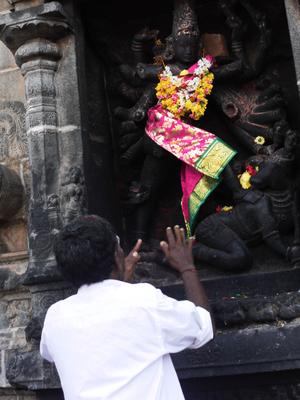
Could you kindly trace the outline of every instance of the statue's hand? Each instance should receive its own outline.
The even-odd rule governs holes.
[[[136,67],[136,72],[138,76],[142,79],[146,79],[147,78],[146,67],[147,67],[146,64],[142,63],[138,63]]]
[[[293,244],[287,248],[286,256],[288,260],[289,261],[290,261],[293,266],[295,266],[299,267],[300,265],[300,247],[299,243],[295,243],[297,244]]]
[[[226,23],[227,25],[233,32],[236,36],[238,33],[242,34],[243,32],[243,24],[242,20],[238,17],[232,8],[233,4],[232,3],[227,1],[228,0],[219,0],[219,6],[221,10],[226,17]]]
[[[141,132],[136,132],[134,133],[128,133],[122,136],[119,141],[119,145],[121,150],[123,151],[127,150],[130,146],[134,144],[139,140],[141,136]]]
[[[126,282],[131,282],[133,279],[134,274],[137,264],[140,260],[140,256],[139,252],[141,248],[142,244],[142,240],[138,238],[138,240],[133,248],[130,252],[125,258],[124,273],[123,280]]]
[[[146,27],[134,35],[134,39],[137,41],[143,42],[147,41],[154,40],[156,39],[159,33],[159,30],[149,30],[148,27]]]
[[[136,122],[139,122],[143,120],[146,116],[146,110],[140,107],[136,109],[135,109],[132,114],[132,120]]]
[[[240,31],[242,31],[243,25],[241,19],[234,14],[232,14],[226,18],[226,23],[228,26],[228,27],[237,32]]]
[[[270,34],[270,32],[267,27],[266,20],[266,15],[258,10],[252,6],[248,0],[240,0],[243,6],[248,12],[254,24],[258,29],[260,31],[261,37],[260,41],[268,41]]]

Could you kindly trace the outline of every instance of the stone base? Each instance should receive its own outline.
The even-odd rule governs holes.
[[[246,375],[238,375],[234,377],[195,379],[182,380],[181,383],[185,396],[185,400],[197,400],[199,399],[212,400],[295,400],[300,399],[300,371],[294,370],[295,371],[273,373]]]
[[[26,391],[20,391],[12,389],[0,389],[0,400],[37,400],[37,397],[35,393],[34,392]]]

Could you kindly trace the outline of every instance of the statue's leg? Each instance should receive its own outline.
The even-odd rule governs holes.
[[[135,212],[133,224],[134,226],[131,232],[131,242],[138,238],[146,239],[148,235],[151,224],[157,205],[161,191],[162,186],[167,180],[170,169],[170,160],[166,157],[158,158],[150,154],[148,154],[145,159],[141,173],[140,184],[142,192],[141,197],[143,201],[141,204],[137,204]]]
[[[243,241],[232,229],[225,225],[222,221],[218,220],[217,215],[211,215],[199,224],[195,231],[196,241],[193,250],[193,254],[196,260],[202,261],[221,269],[226,270],[243,270],[251,267],[253,261],[251,252]]]
[[[294,239],[292,244],[288,251],[290,260],[293,266],[298,267],[300,267],[300,180],[299,178],[296,184],[294,203],[294,218],[295,224]]]
[[[234,173],[230,164],[229,164],[224,168],[223,175],[223,180],[229,190],[230,188],[231,193],[234,195],[241,192],[242,190],[240,183],[237,177]]]

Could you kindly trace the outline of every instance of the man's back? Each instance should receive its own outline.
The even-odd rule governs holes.
[[[78,294],[55,304],[48,311],[44,327],[41,344],[41,353],[47,360],[55,362],[60,377],[66,400],[86,400],[90,399],[123,400],[183,400],[183,395],[169,353],[181,351],[185,348],[197,348],[209,341],[213,335],[210,313],[188,301],[179,302],[164,295],[149,284],[131,284],[111,279],[102,282],[83,286],[79,289]]]

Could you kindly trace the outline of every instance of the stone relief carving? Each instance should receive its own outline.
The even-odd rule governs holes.
[[[75,218],[81,215],[85,212],[85,194],[84,177],[81,168],[75,166],[71,166],[66,172],[62,181],[61,188],[61,205],[63,212],[63,220],[65,224],[69,222]]]
[[[227,131],[226,139],[239,152],[224,173],[222,187],[226,196],[212,198],[215,210],[208,205],[204,215],[200,215],[194,231],[196,235],[195,256],[200,262],[228,270],[249,269],[252,265],[252,247],[263,243],[271,248],[283,261],[287,258],[292,265],[297,264],[299,250],[293,243],[295,204],[295,153],[298,147],[299,135],[291,126],[286,99],[278,77],[280,72],[269,63],[270,49],[276,47],[271,40],[271,33],[266,15],[250,1],[242,0],[235,2],[218,1],[217,6],[223,17],[223,26],[229,33],[227,43],[223,34],[213,35],[205,33],[195,48],[194,41],[197,35],[196,16],[192,1],[179,0],[174,2],[173,32],[163,40],[159,37],[159,30],[144,29],[134,36],[131,47],[132,53],[130,61],[119,65],[118,92],[130,107],[118,106],[114,112],[119,125],[120,164],[127,170],[126,181],[121,192],[129,242],[137,237],[149,238],[149,225],[158,210],[159,196],[165,185],[169,185],[169,177],[176,171],[168,162],[170,156],[147,137],[144,132],[148,110],[156,103],[155,88],[158,82],[158,76],[167,64],[172,70],[185,68],[176,35],[181,17],[185,21],[184,31],[186,36],[185,48],[190,47],[194,52],[192,65],[200,54],[209,48],[216,60],[212,70],[214,77],[214,87],[209,98],[208,110],[213,106],[222,122],[218,129]],[[227,201],[218,207],[216,201]],[[202,118],[196,125],[202,128]],[[290,240],[283,239],[283,235],[289,235]],[[152,54],[153,62],[148,62]],[[253,47],[253,39],[257,45]]]
[[[0,218],[1,222],[0,229],[1,253],[25,251],[27,247],[27,243],[25,221],[25,210],[19,212],[28,201],[29,195],[28,154],[28,145],[25,127],[25,108],[22,102],[15,101],[0,101],[0,163],[0,175],[1,179],[0,198]]]
[[[27,137],[25,127],[25,108],[22,102],[14,102],[0,101],[0,162],[2,162],[9,158],[21,159],[28,156],[28,148]]]

